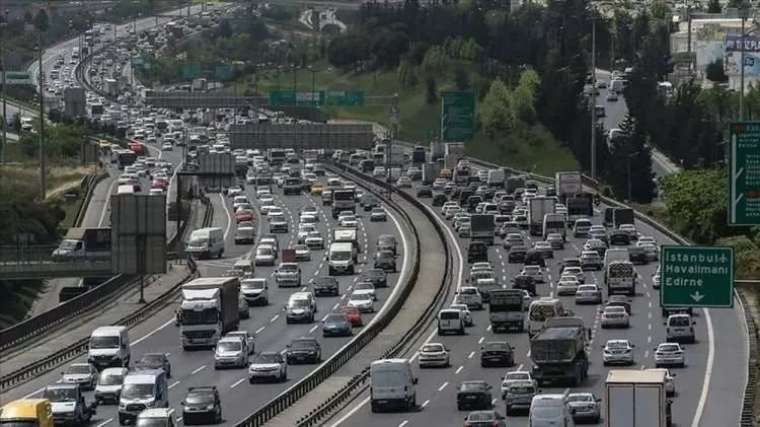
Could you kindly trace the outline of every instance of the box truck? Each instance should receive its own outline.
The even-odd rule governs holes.
[[[573,171],[569,172],[556,172],[555,177],[555,189],[556,195],[563,204],[566,199],[582,192],[582,180],[581,173],[577,171]]]
[[[528,204],[529,214],[529,230],[531,235],[538,236],[542,235],[545,215],[548,214],[555,213],[556,198],[552,197],[535,197],[530,199]]]
[[[605,427],[666,427],[670,425],[670,404],[666,398],[665,381],[666,371],[658,370],[619,369],[609,371],[606,379],[605,396],[606,408]]]
[[[70,228],[58,248],[53,251],[52,258],[58,260],[97,259],[110,259],[111,253],[111,228]]]
[[[237,329],[239,322],[239,294],[240,284],[238,276],[224,277],[198,278],[181,286],[182,299],[180,307],[180,331],[183,350],[195,347],[213,347],[226,332]]]

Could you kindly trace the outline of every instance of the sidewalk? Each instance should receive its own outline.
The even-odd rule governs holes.
[[[139,303],[139,283],[135,283],[124,293],[97,310],[93,310],[88,314],[71,320],[65,327],[55,329],[32,340],[4,354],[0,358],[0,362],[5,373],[11,372],[54,353],[76,341],[86,338],[96,327],[116,324],[122,319],[140,309],[144,305]],[[151,302],[179,283],[187,279],[191,274],[184,263],[170,262],[167,267],[167,274],[146,277],[144,291],[145,301]],[[188,230],[200,228],[204,215],[204,210],[199,201],[194,201],[192,213]]]

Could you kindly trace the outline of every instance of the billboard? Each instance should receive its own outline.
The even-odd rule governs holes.
[[[725,39],[725,71],[727,75],[739,75],[740,71],[742,38],[740,33],[728,33]],[[753,35],[744,36],[744,70],[745,76],[760,76],[760,37]]]
[[[111,196],[112,268],[113,273],[144,275],[166,273],[166,199],[164,195],[115,194]]]

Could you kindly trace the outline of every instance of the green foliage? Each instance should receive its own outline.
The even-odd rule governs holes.
[[[518,85],[512,93],[512,107],[513,113],[516,119],[530,125],[534,124],[536,120],[536,115],[535,104],[537,91],[540,85],[540,78],[534,70],[530,69],[521,73]]]
[[[652,170],[651,150],[647,143],[647,139],[644,129],[630,114],[621,125],[624,135],[614,138],[610,154],[610,163],[618,167],[606,169],[605,181],[611,185],[615,194],[622,198],[642,203],[650,203],[655,194],[654,174]]]
[[[44,32],[48,30],[49,26],[49,19],[47,13],[44,9],[39,9],[34,18],[33,22],[35,27],[37,31]]]
[[[402,88],[410,88],[416,86],[418,82],[418,78],[414,64],[407,60],[403,60],[399,65],[397,72],[398,76],[399,83]]]
[[[264,8],[262,12],[262,16],[279,22],[285,22],[289,21],[295,17],[293,11],[283,6],[270,3],[269,2],[268,7]]]
[[[447,73],[450,63],[448,56],[444,48],[441,46],[436,45],[431,47],[426,53],[422,62],[421,66],[424,73],[429,76],[435,76]]]
[[[330,42],[327,51],[328,61],[337,67],[343,68],[353,66],[359,62],[369,59],[369,37],[360,33],[348,33],[335,37]]]
[[[747,237],[743,236],[733,236],[718,239],[715,244],[721,246],[726,246],[734,248],[736,269],[735,273],[737,279],[755,279],[760,278],[760,249],[757,244]]]
[[[470,80],[469,75],[467,71],[463,66],[459,65],[455,69],[454,79],[457,90],[463,91],[470,88]]]
[[[708,6],[708,13],[721,13],[722,9],[721,5],[719,0],[710,0]]]
[[[732,234],[727,225],[727,177],[725,169],[696,169],[684,171],[661,178],[661,196],[667,209],[666,214],[666,220],[677,233],[697,243],[704,244],[712,244],[717,238]]]
[[[725,73],[723,65],[723,60],[719,58],[712,62],[708,64],[705,70],[706,75],[707,79],[713,82],[725,82],[729,80]]]
[[[436,79],[432,75],[426,76],[426,93],[425,100],[428,105],[433,105],[438,101],[437,83]]]
[[[483,128],[487,135],[494,137],[498,132],[505,131],[511,128],[513,124],[513,116],[511,102],[511,95],[506,85],[499,79],[494,79],[480,107],[480,120]]]

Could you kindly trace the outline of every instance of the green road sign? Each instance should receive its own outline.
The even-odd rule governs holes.
[[[8,71],[4,73],[5,82],[8,86],[15,85],[31,85],[33,84],[31,76],[28,72],[24,71]],[[0,82],[2,82],[2,77],[0,74]]]
[[[474,134],[475,128],[475,97],[473,92],[442,92],[442,99],[441,124],[441,133],[442,141],[447,142],[460,142],[470,140]]]
[[[290,106],[294,105],[309,106],[322,106],[326,105],[335,106],[359,106],[364,105],[364,91],[319,91],[295,92],[291,90],[282,90],[280,91],[272,91],[270,94],[270,104],[274,106]]]
[[[734,265],[734,255],[733,248],[727,247],[667,246],[662,246],[660,257],[661,266],[660,275],[660,302],[662,307],[692,307],[729,308],[733,306]]]
[[[729,130],[730,137],[729,144],[729,216],[728,221],[729,225],[753,225],[760,224],[760,122],[730,123]]]
[[[223,64],[215,66],[214,71],[214,75],[217,80],[223,81],[227,81],[232,79],[233,75],[233,70],[230,64]]]
[[[198,78],[201,74],[201,69],[200,64],[187,64],[182,67],[182,77],[185,79],[193,79]]]

